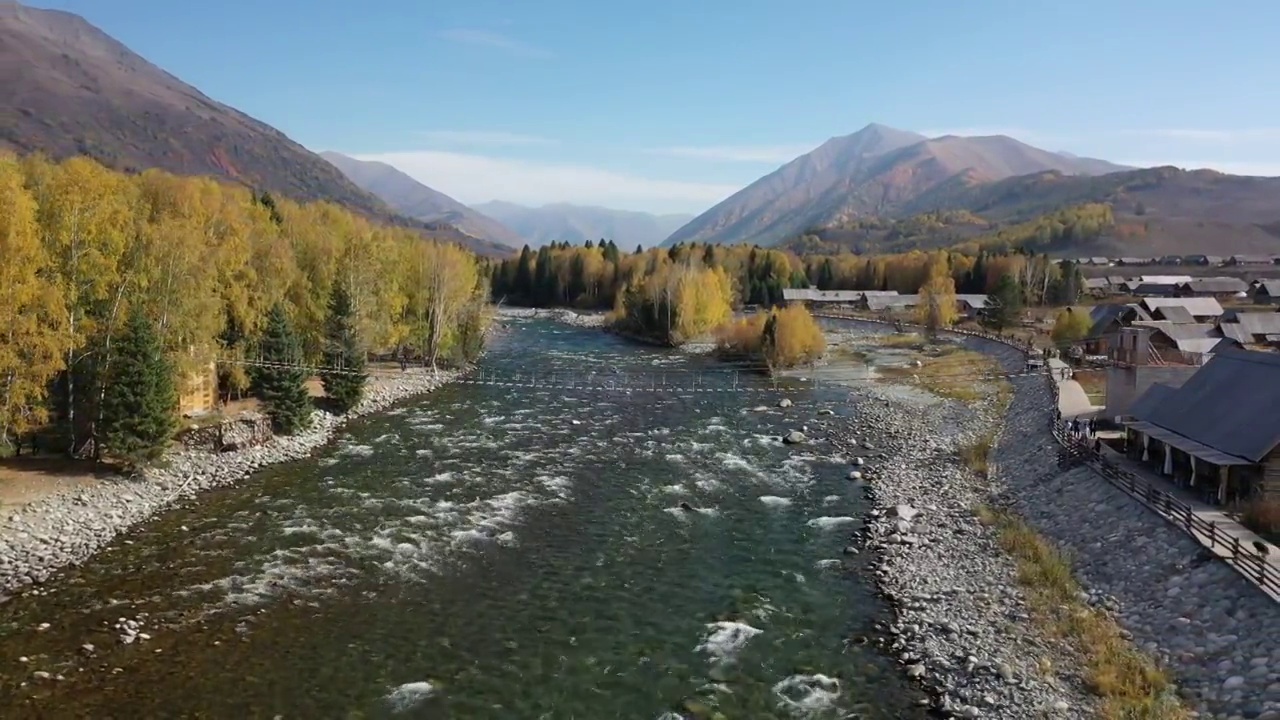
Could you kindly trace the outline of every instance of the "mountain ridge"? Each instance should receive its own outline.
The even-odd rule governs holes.
[[[506,226],[445,194],[418,181],[402,171],[387,163],[359,159],[333,151],[321,151],[318,155],[339,169],[355,185],[379,198],[395,211],[409,217],[425,221],[447,223],[472,237],[502,244],[518,250],[525,242],[521,236]]]
[[[381,200],[355,186],[332,165],[270,125],[210,97],[141,56],[82,17],[66,11],[34,8],[7,0],[0,3],[0,145],[22,154],[42,151],[57,160],[84,154],[114,169],[132,173],[154,167],[181,175],[208,175],[300,201],[329,200],[372,219],[413,228],[443,240],[460,242],[479,252],[496,255],[507,251],[465,235],[447,224],[424,223],[397,216]]]
[[[946,183],[980,184],[1050,169],[1075,174],[1099,174],[1129,169],[1106,161],[1045,151],[1003,135],[968,137],[949,135],[934,138],[873,123],[852,134],[833,138],[754,182],[702,214],[669,236],[664,247],[683,242],[750,242],[772,244],[814,227],[864,215],[893,215],[916,198]]]
[[[474,210],[501,222],[526,239],[532,248],[554,242],[566,242],[580,244],[586,241],[613,240],[618,246],[628,248],[638,245],[649,247],[657,245],[673,231],[688,222],[693,216],[685,214],[657,214],[559,202],[532,207],[504,201],[492,201],[471,206]]]

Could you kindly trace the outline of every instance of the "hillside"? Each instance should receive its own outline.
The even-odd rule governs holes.
[[[916,213],[904,218],[860,218],[816,228],[783,242],[783,246],[797,252],[896,252],[954,246],[960,243],[1025,237],[1028,244],[1065,256],[1126,256],[1268,254],[1280,253],[1280,179],[1229,175],[1208,170],[1185,171],[1170,166],[1113,173],[1098,177],[1072,176],[1057,172],[1036,173],[983,184],[946,184],[904,206],[903,213]],[[1099,232],[1078,233],[1045,244],[1054,226],[1071,225],[1062,218],[1077,209],[1107,207],[1111,216]]]
[[[350,182],[332,165],[268,125],[208,97],[138,55],[79,16],[61,11],[29,8],[7,0],[0,0],[0,147],[23,153],[39,151],[60,159],[84,153],[110,167],[131,172],[157,167],[181,175],[213,175],[299,200],[330,200],[369,217],[424,229],[434,236],[463,242],[478,250],[491,253],[507,252],[488,243],[475,242],[448,226],[399,219],[379,200]]]
[[[499,222],[423,184],[392,166],[381,162],[359,160],[339,153],[326,151],[318,154],[336,167],[357,186],[381,199],[393,210],[405,216],[425,221],[450,224],[473,237],[505,245],[512,248],[519,248],[525,243],[522,237]]]
[[[498,220],[527,240],[532,247],[563,241],[575,244],[602,239],[612,240],[622,248],[631,249],[638,245],[650,247],[654,246],[690,220],[690,215],[663,215],[560,203],[533,208],[506,202],[497,201],[474,206],[475,210]]]
[[[1040,150],[1005,136],[975,137],[944,136],[934,139],[872,123],[854,134],[832,139],[739,191],[672,234],[664,245],[682,242],[749,242],[767,245],[791,238],[811,228],[826,226],[870,216],[901,217],[912,214],[904,210],[943,188],[956,189],[1044,171],[1056,171],[1073,175],[1090,175],[1127,169],[1104,161]]]

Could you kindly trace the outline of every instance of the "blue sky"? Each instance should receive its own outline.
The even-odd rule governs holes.
[[[1272,0],[1237,0],[1221,4],[1188,0],[965,0],[867,2],[860,0],[417,0],[299,0],[188,2],[165,0],[37,0],[32,4],[75,11],[149,59],[210,95],[273,125],[310,148],[381,159],[465,203],[501,199],[529,204],[563,201],[659,212],[699,212],[800,153],[873,122],[933,134],[1008,134],[1037,146],[1138,165],[1167,164],[1280,176],[1280,53],[1275,50],[1280,4]]]

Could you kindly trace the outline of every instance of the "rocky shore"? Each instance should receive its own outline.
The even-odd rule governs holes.
[[[999,548],[996,531],[980,522],[973,509],[989,500],[990,486],[959,460],[959,449],[978,441],[1002,421],[994,399],[974,407],[936,398],[912,388],[881,386],[857,391],[861,398],[848,435],[835,439],[855,459],[850,481],[864,484],[874,506],[860,537],[877,558],[876,578],[880,591],[895,609],[896,619],[886,630],[885,650],[900,661],[907,676],[918,681],[933,699],[933,708],[944,716],[964,718],[1096,718],[1095,700],[1083,688],[1079,673],[1080,661],[1066,644],[1046,639],[1031,622],[1031,611],[1018,584],[1016,563]]]
[[[603,328],[607,322],[607,314],[602,312],[590,312],[580,313],[569,309],[561,308],[544,309],[538,308],[524,308],[504,307],[499,309],[498,313],[500,317],[531,319],[545,319],[571,326],[585,328]]]
[[[305,457],[328,441],[339,427],[348,420],[380,411],[407,397],[427,393],[455,379],[459,373],[410,369],[401,375],[371,378],[365,397],[358,407],[341,417],[317,409],[309,430],[293,436],[277,436],[263,444],[227,453],[183,448],[169,453],[164,464],[139,477],[111,479],[85,488],[51,495],[0,517],[0,599],[46,580],[60,568],[80,563],[121,533],[183,499],[189,499],[206,490],[234,484],[262,467]]]

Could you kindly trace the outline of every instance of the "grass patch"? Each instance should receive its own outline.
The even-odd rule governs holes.
[[[967,402],[976,401],[988,395],[991,389],[984,377],[999,373],[999,368],[989,356],[952,345],[942,347],[940,355],[921,358],[922,367],[912,369],[916,382],[937,395]]]
[[[959,455],[965,466],[984,478],[988,475],[990,457],[996,440],[996,433],[988,432],[970,444],[960,448]]]
[[[1036,617],[1052,633],[1073,643],[1086,660],[1085,678],[1088,689],[1101,699],[1100,717],[1106,720],[1182,720],[1188,717],[1175,695],[1165,671],[1123,637],[1120,629],[1112,619],[1081,601],[1081,589],[1074,579],[1068,555],[1046,541],[1017,516],[980,506],[974,511],[980,521],[997,529],[1001,546],[1017,562],[1019,583],[1024,586]]]
[[[905,349],[908,348],[920,348],[924,346],[925,342],[923,337],[917,333],[896,333],[892,334],[884,335],[878,337],[878,344],[884,347]]]

